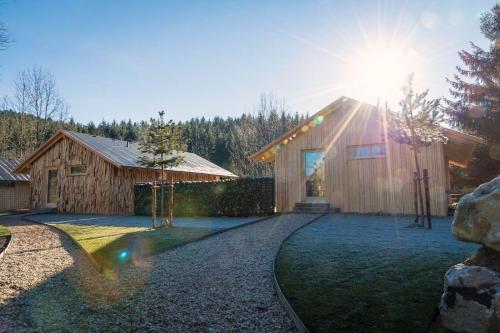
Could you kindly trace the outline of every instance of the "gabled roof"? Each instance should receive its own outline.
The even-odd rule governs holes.
[[[256,152],[249,156],[249,158],[256,161],[269,162],[273,162],[276,151],[276,147],[282,143],[286,139],[290,137],[298,136],[303,134],[302,127],[311,125],[315,126],[315,120],[319,117],[325,117],[329,115],[333,112],[347,106],[362,105],[369,108],[376,107],[369,104],[358,101],[348,97],[342,96],[333,102],[300,123],[295,127],[282,135]]]
[[[277,147],[281,145],[284,141],[305,134],[302,130],[303,126],[315,127],[315,120],[319,117],[325,117],[345,107],[360,109],[376,109],[376,106],[366,103],[344,96],[342,96],[333,102],[300,123],[295,127],[282,135],[256,152],[249,156],[251,160],[266,162],[273,162],[275,158]],[[449,140],[445,147],[445,154],[450,163],[462,167],[466,166],[476,145],[484,141],[480,138],[469,134],[463,133],[453,129],[445,128],[446,135],[448,136]]]
[[[47,150],[64,137],[71,139],[81,144],[110,163],[119,168],[147,168],[138,162],[139,157],[145,155],[140,152],[138,143],[112,139],[93,135],[70,131],[60,130],[55,134],[16,168],[15,172],[24,172],[37,159]],[[166,169],[172,171],[205,174],[234,178],[238,176],[199,156],[193,153],[183,152],[178,154],[183,157],[183,161],[180,165]]]
[[[20,163],[20,161],[16,159],[13,159],[4,157],[0,157],[0,182],[5,182],[5,181],[9,182],[16,181],[29,181],[29,177],[28,175],[20,174],[14,174],[13,171]]]

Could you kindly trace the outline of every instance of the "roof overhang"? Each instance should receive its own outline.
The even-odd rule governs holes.
[[[37,149],[33,152],[21,163],[12,171],[15,173],[28,173],[32,164],[49,149],[63,138],[67,138],[81,145],[105,160],[117,168],[140,169],[148,169],[148,167],[128,167],[119,164],[101,152],[67,131],[62,130],[58,130],[55,134]],[[207,172],[187,170],[176,170],[174,168],[173,172],[179,172],[201,174],[230,178],[238,178],[238,176],[228,171],[224,173]]]
[[[344,105],[348,103],[362,103],[356,100],[343,96],[342,96],[310,117],[301,122],[295,127],[282,135],[256,152],[247,157],[252,160],[269,163],[270,162],[274,162],[277,150],[284,141],[293,139],[297,136],[302,134],[306,131],[302,130],[307,126],[307,128],[316,126],[315,121],[318,117],[325,117],[337,110]]]
[[[95,153],[113,165],[119,168],[120,166],[102,154],[86,144],[80,140],[74,137],[69,133],[63,130],[59,130],[51,137],[37,149],[30,154],[21,164],[12,171],[15,173],[27,173],[31,167],[32,163],[35,161],[55,144],[62,139],[66,137],[82,145],[86,148]]]
[[[465,169],[474,150],[478,144],[485,143],[481,138],[468,134],[457,131],[452,129],[446,128],[445,131],[448,141],[444,146],[444,151],[445,157],[448,161],[451,164]]]
[[[343,96],[300,123],[296,127],[282,135],[253,154],[248,157],[252,160],[269,163],[275,160],[277,150],[282,144],[295,138],[295,137],[304,133],[302,129],[306,126],[314,125],[315,119],[319,116],[325,117],[340,109],[345,106],[354,107],[363,104],[369,107],[376,107],[356,100],[348,97]],[[448,138],[448,142],[444,146],[444,153],[449,163],[460,167],[465,168],[475,148],[478,144],[483,143],[482,139],[472,135],[460,132],[456,130],[445,128],[445,133]]]

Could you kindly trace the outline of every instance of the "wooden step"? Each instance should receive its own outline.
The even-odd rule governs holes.
[[[300,202],[295,204],[293,211],[299,213],[320,213],[339,212],[338,208],[331,207],[330,203],[320,202]]]

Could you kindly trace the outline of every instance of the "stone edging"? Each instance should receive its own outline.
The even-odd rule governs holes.
[[[276,275],[277,259],[284,245],[288,240],[294,234],[301,229],[309,225],[317,220],[322,217],[328,215],[327,213],[324,213],[312,219],[303,225],[296,229],[285,238],[281,243],[275,257],[273,261],[273,283],[277,294],[279,299],[285,310],[292,320],[300,333],[309,333],[309,329],[305,325],[289,303],[279,285]]]
[[[36,215],[52,213],[53,212],[42,213],[36,212],[38,213],[30,213],[22,215],[21,214],[21,218],[26,221],[35,223],[46,226],[64,234],[69,237],[74,244],[83,252],[89,260],[93,267],[97,272],[102,273],[102,266],[93,258],[91,254],[86,251],[81,244],[70,235],[64,231],[52,225],[38,221],[34,219],[29,218],[30,215]],[[175,245],[172,247],[160,252],[151,254],[151,256],[189,244],[194,242],[203,240],[209,237],[217,235],[227,231],[233,230],[242,227],[247,226],[270,219],[280,215],[281,214],[272,214],[252,221],[247,223],[242,224],[228,228],[219,230],[207,235],[205,235],[195,240],[182,243]]]
[[[2,259],[4,255],[7,251],[11,243],[12,238],[12,234],[8,236],[6,236],[7,240],[5,247],[4,247],[3,251],[0,252],[0,260]]]

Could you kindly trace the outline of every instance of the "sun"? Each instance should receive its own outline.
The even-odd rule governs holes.
[[[419,58],[417,52],[412,48],[379,43],[371,47],[366,47],[358,51],[353,59],[350,72],[352,76],[351,86],[355,95],[368,102],[376,103],[379,100],[381,103],[388,102],[392,104],[401,98],[401,88],[409,74],[414,72],[418,72]]]

